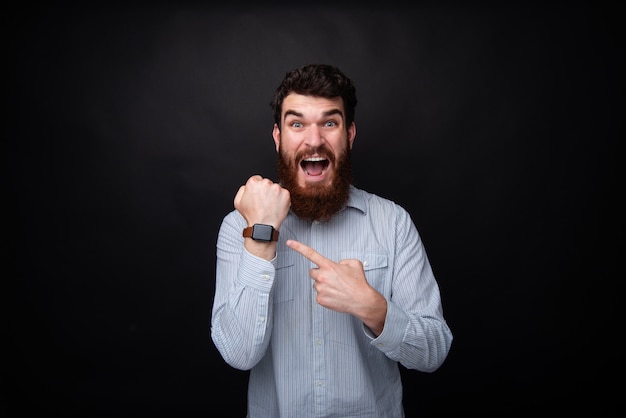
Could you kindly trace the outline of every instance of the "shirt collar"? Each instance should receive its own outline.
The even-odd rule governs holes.
[[[348,201],[346,206],[354,208],[360,211],[364,214],[367,214],[366,208],[367,208],[363,191],[359,189],[352,185],[350,187],[350,193]]]

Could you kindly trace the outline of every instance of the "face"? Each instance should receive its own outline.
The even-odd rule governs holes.
[[[279,157],[279,176],[282,185],[290,191],[293,211],[299,216],[310,220],[327,219],[343,207],[347,201],[351,179],[350,153],[356,133],[356,127],[354,123],[346,127],[342,98],[331,99],[291,94],[284,99],[282,110],[282,129],[274,125],[273,136]]]

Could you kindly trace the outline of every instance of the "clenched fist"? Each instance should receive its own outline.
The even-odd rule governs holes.
[[[289,191],[283,188],[278,184],[269,179],[261,177],[260,175],[253,175],[247,180],[246,184],[240,187],[234,199],[234,206],[242,215],[250,227],[256,223],[272,225],[277,231],[286,217],[291,204]]]

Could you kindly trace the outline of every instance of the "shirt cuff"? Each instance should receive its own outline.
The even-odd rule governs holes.
[[[240,282],[243,286],[254,288],[260,291],[269,293],[273,285],[275,276],[276,256],[271,260],[267,260],[253,255],[244,248],[241,255],[238,278]]]
[[[371,344],[375,345],[380,350],[386,353],[393,352],[396,348],[402,344],[404,338],[404,334],[408,321],[407,315],[396,305],[388,300],[387,307],[387,311],[384,328],[380,335],[377,338],[365,325],[366,334],[372,338]]]

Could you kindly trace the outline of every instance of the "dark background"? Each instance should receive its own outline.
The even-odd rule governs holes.
[[[358,85],[357,134],[354,151],[355,185],[397,201],[410,212],[422,236],[442,292],[444,312],[456,338],[446,363],[433,374],[403,370],[407,416],[441,416],[458,410],[471,413],[560,410],[606,412],[624,406],[611,382],[619,375],[622,327],[616,319],[621,298],[623,217],[617,206],[624,190],[618,175],[624,116],[624,44],[618,40],[624,23],[615,10],[596,2],[541,3],[512,6],[435,2],[402,7],[387,2],[379,6],[221,6],[163,2],[152,5],[79,6],[60,3],[45,7],[29,4],[4,15],[9,24],[6,134],[9,194],[7,299],[3,403],[10,417],[52,412],[67,417],[157,417],[245,416],[247,373],[227,367],[211,343],[209,327],[214,285],[215,241],[222,217],[231,209],[235,191],[253,173],[275,178],[275,156],[269,100],[286,71],[308,62],[337,64]]]

